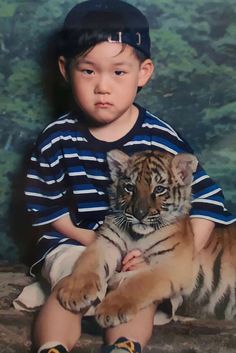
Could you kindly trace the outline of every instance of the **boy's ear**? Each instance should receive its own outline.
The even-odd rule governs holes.
[[[58,60],[58,64],[60,72],[65,80],[68,81],[68,79],[66,71],[66,60],[64,56],[60,56]]]
[[[139,78],[138,87],[143,87],[148,82],[151,77],[154,70],[154,65],[151,59],[147,59],[141,63],[140,67]]]

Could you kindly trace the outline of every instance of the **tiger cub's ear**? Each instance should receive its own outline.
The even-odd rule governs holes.
[[[185,153],[180,153],[175,156],[172,161],[172,170],[175,177],[181,186],[182,185],[190,185],[193,179],[192,174],[196,171],[198,163],[197,159],[194,155]]]
[[[128,155],[123,152],[119,150],[111,150],[111,151],[107,153],[107,160],[110,171],[110,174],[113,181],[115,181],[121,173],[123,173],[127,168],[129,157]]]

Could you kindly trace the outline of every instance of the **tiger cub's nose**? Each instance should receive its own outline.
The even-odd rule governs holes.
[[[140,221],[145,218],[148,212],[147,209],[145,209],[141,207],[135,207],[133,211],[134,216]]]

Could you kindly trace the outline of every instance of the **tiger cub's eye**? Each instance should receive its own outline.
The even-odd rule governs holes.
[[[161,185],[159,185],[155,187],[153,193],[156,194],[164,194],[166,190],[166,187]]]
[[[134,185],[129,183],[127,184],[126,184],[124,188],[126,192],[127,191],[128,193],[132,193],[134,190]]]

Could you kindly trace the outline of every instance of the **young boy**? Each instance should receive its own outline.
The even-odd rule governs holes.
[[[95,231],[102,223],[109,207],[107,189],[110,180],[106,157],[106,153],[114,148],[122,150],[128,154],[147,149],[166,150],[174,154],[181,152],[192,152],[192,150],[171,127],[141,107],[134,103],[137,92],[149,81],[153,72],[153,63],[151,59],[148,21],[139,10],[125,2],[118,0],[93,0],[78,4],[68,14],[58,38],[58,63],[61,74],[71,87],[75,105],[74,110],[47,126],[39,137],[28,171],[26,193],[29,211],[32,216],[32,223],[38,229],[37,258],[31,269],[32,273],[41,273],[50,283],[52,287],[64,276],[70,273],[74,263],[85,247],[95,240]],[[39,314],[35,324],[34,339],[39,353],[69,352],[75,345],[81,333],[81,314],[76,314],[66,310],[60,305],[53,291]],[[206,243],[215,223],[230,224],[234,219],[224,207],[224,200],[221,190],[199,166],[194,178],[193,187],[193,206],[191,212],[196,247],[199,251]],[[155,309],[154,305],[142,311],[131,322],[105,330],[105,345],[101,352],[132,353],[139,353],[151,336]],[[135,251],[127,254],[123,262],[123,271],[131,270],[137,266],[144,266],[141,253]]]

